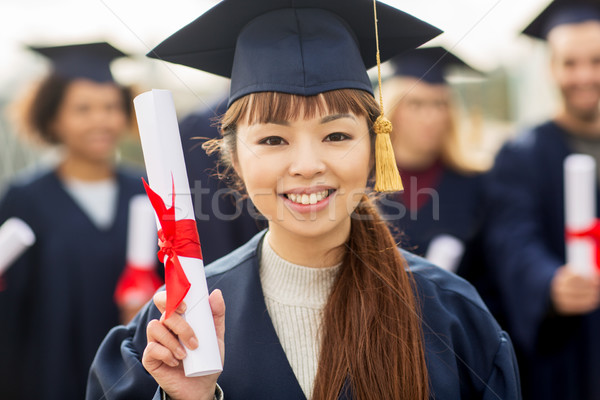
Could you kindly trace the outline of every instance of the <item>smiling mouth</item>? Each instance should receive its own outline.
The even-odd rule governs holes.
[[[308,194],[304,193],[304,194],[297,193],[299,194],[289,193],[291,194],[284,194],[285,197],[291,201],[297,204],[306,205],[312,205],[316,204],[326,198],[330,196],[336,189],[327,189],[321,191],[315,192]]]

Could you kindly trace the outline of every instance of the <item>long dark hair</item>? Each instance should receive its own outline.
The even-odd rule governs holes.
[[[349,238],[345,246],[342,266],[324,310],[321,328],[322,345],[312,398],[316,400],[336,399],[347,380],[355,397],[361,399],[401,399],[412,400],[427,399],[429,394],[428,372],[426,367],[419,307],[416,300],[413,278],[387,226],[368,197],[364,195],[353,213]],[[221,150],[221,159],[227,173],[234,174],[232,166],[236,143],[236,126],[239,121],[260,122],[288,120],[300,117],[310,118],[325,110],[332,113],[351,113],[366,117],[370,128],[379,113],[379,108],[372,95],[360,90],[345,89],[328,92],[313,96],[299,96],[272,92],[254,93],[237,100],[223,116],[221,124],[223,139],[207,142],[205,148],[209,151]],[[234,177],[238,189],[243,189],[243,181]]]

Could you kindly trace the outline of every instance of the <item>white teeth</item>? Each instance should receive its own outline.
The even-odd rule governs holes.
[[[296,203],[307,205],[313,205],[321,201],[329,195],[329,190],[323,190],[323,191],[311,193],[312,194],[296,194],[292,193],[286,195],[288,199]]]

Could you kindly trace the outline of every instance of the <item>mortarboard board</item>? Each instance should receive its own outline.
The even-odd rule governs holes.
[[[231,78],[229,105],[238,98],[253,92],[272,91],[303,95],[313,95],[330,90],[351,88],[373,92],[365,70],[376,65],[376,45],[372,0],[224,0],[158,45],[148,56],[184,65]],[[379,45],[383,61],[407,50],[412,49],[440,34],[441,30],[390,6],[378,2]]]
[[[414,77],[431,84],[447,84],[445,76],[448,71],[448,68],[454,66],[467,68],[474,71],[474,69],[458,57],[444,48],[439,46],[435,47],[418,48],[395,57],[390,60],[394,69],[394,76],[403,76]]]
[[[524,29],[522,33],[529,36],[540,39],[545,40],[552,29],[560,25],[581,23],[589,21],[600,21],[600,1],[596,0],[556,0],[551,3]]]
[[[39,47],[29,46],[30,49],[47,57],[52,62],[54,73],[65,78],[84,78],[100,82],[110,82],[114,81],[110,69],[110,63],[116,58],[123,57],[127,55],[105,42],[99,42],[97,43],[92,43],[47,47]]]

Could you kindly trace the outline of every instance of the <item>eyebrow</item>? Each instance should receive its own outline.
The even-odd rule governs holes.
[[[356,118],[351,114],[347,113],[345,114],[336,114],[330,115],[323,117],[320,121],[321,124],[323,124],[344,118],[349,118],[355,121],[356,121]]]
[[[323,117],[318,123],[323,124],[331,122],[340,119],[345,118],[349,118],[355,121],[356,121],[356,119],[354,115],[347,113],[345,114],[334,114]],[[266,123],[285,126],[289,126],[291,122],[284,120],[271,120]]]

